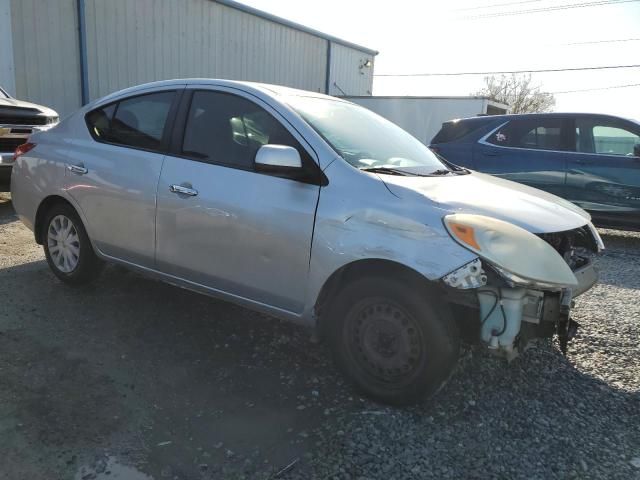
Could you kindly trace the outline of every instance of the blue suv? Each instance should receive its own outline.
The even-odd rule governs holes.
[[[550,113],[486,116],[447,121],[432,141],[430,148],[452,163],[538,188],[569,200],[590,212],[596,225],[605,227],[640,230],[640,123],[608,115],[587,114]]]

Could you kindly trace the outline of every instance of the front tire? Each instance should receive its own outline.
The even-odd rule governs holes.
[[[73,286],[85,285],[96,279],[102,270],[103,262],[96,256],[86,231],[78,215],[70,205],[58,204],[50,208],[46,215],[43,227],[44,229],[42,237],[46,259],[53,273],[62,281]]]
[[[360,392],[381,402],[397,405],[403,405],[415,403],[436,393],[448,379],[457,361],[459,350],[459,337],[455,323],[447,306],[433,298],[425,288],[413,287],[413,283],[380,277],[366,277],[348,284],[332,301],[327,313],[328,334],[333,356],[339,368],[355,385]]]

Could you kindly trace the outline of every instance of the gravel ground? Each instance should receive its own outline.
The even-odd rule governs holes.
[[[0,194],[0,459],[0,478],[13,479],[248,479],[421,479],[425,478],[640,479],[640,234],[602,230],[608,252],[600,258],[601,283],[579,299],[573,316],[582,326],[565,359],[552,342],[540,342],[509,365],[477,348],[466,350],[452,380],[433,401],[404,410],[385,407],[357,397],[334,370],[323,346],[311,343],[307,330],[111,267],[92,288],[76,290],[63,285],[50,273],[30,233],[15,218],[7,195]]]

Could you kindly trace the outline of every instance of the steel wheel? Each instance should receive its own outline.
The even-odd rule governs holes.
[[[52,262],[57,269],[64,273],[71,273],[77,268],[80,257],[80,240],[78,232],[74,224],[71,219],[64,215],[57,215],[50,221],[47,233],[47,244]]]
[[[424,360],[424,343],[420,329],[415,318],[398,305],[386,299],[375,300],[371,299],[351,313],[346,323],[347,331],[347,340],[350,344],[350,350],[358,366],[372,376],[383,382],[397,385],[411,379]]]

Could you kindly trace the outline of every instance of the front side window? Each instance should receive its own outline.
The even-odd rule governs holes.
[[[261,146],[268,144],[286,145],[296,148],[304,158],[304,153],[299,144],[283,125],[264,109],[249,100],[227,93],[207,91],[196,91],[193,95],[186,123],[182,148],[182,155],[209,162],[245,169],[253,168],[256,153]]]
[[[99,141],[148,150],[161,150],[163,134],[171,106],[175,96],[175,92],[161,92],[134,97],[91,111],[86,118],[87,124],[93,137]]]
[[[615,155],[630,156],[634,155],[636,145],[640,145],[640,135],[622,127],[606,121],[601,121],[586,119],[578,119],[576,122],[576,151],[584,153],[589,153]]]
[[[562,133],[563,120],[552,118],[542,118],[540,119],[535,119],[513,120],[504,125],[490,135],[486,140],[489,143],[500,146],[520,148],[548,150],[565,150]]]

